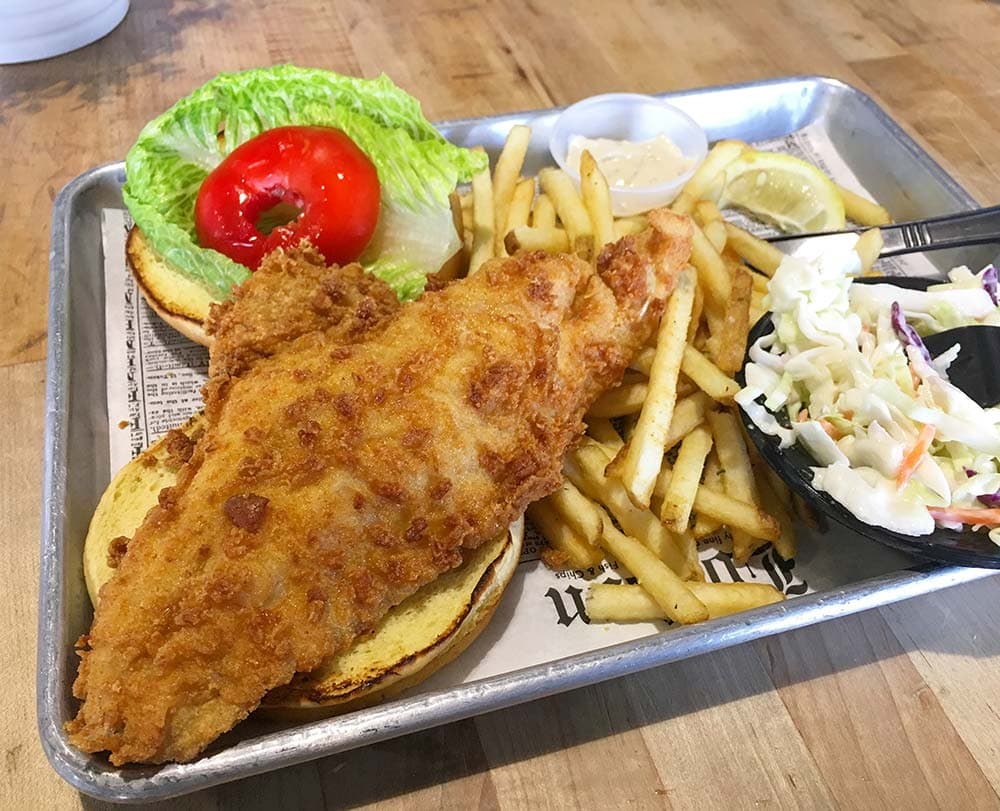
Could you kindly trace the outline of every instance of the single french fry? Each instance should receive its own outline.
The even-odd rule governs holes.
[[[560,488],[541,501],[552,507],[562,520],[580,538],[593,546],[598,545],[602,529],[601,517],[596,504],[577,489],[573,483],[564,479]]]
[[[531,225],[536,228],[555,228],[556,224],[556,212],[551,200],[546,194],[543,193],[538,195],[535,199],[531,217]]]
[[[778,248],[743,229],[727,222],[725,225],[727,234],[727,245],[731,248],[751,266],[769,277],[773,276],[785,255]]]
[[[637,622],[664,619],[666,614],[642,586],[622,584],[591,584],[585,599],[588,616],[594,622]],[[721,583],[703,582],[685,584],[689,589],[706,607],[711,619],[782,601],[786,597],[770,584],[754,583]]]
[[[714,359],[720,371],[730,376],[734,374],[742,367],[750,325],[750,309],[752,297],[752,273],[743,265],[733,267],[732,291],[724,312],[720,331],[714,349]]]
[[[586,208],[570,177],[561,169],[545,168],[540,171],[538,177],[542,189],[552,201],[569,237],[570,249],[589,261],[593,251],[593,232]]]
[[[729,376],[724,373],[699,351],[690,345],[684,347],[681,369],[700,389],[718,402],[729,403],[740,389],[739,384]]]
[[[693,230],[691,257],[691,263],[698,272],[698,280],[708,301],[721,311],[730,295],[731,283],[729,274],[721,257],[707,237],[702,229],[696,226]]]
[[[705,298],[701,286],[697,284],[696,288],[694,301],[692,307],[692,314],[688,326],[688,331],[686,337],[687,343],[692,343],[701,324],[705,309]]]
[[[665,451],[670,450],[690,432],[702,424],[708,411],[712,406],[712,400],[702,392],[698,392],[677,401],[675,406],[671,423],[664,442]]]
[[[669,487],[663,498],[660,513],[661,520],[672,532],[681,533],[687,531],[695,497],[700,484],[705,461],[712,444],[712,435],[707,426],[702,425],[691,432],[682,440]]]
[[[708,609],[692,593],[682,579],[644,545],[616,528],[609,517],[605,514],[602,547],[629,570],[638,580],[642,588],[647,591],[668,618],[683,624],[689,624],[708,619]]]
[[[674,212],[688,214],[692,212],[698,201],[706,198],[713,199],[722,189],[718,176],[749,147],[746,143],[735,140],[724,140],[716,143],[708,153],[705,159],[685,185],[671,208]]]
[[[758,272],[751,271],[752,287],[754,292],[759,294],[762,296],[768,292],[768,278]]]
[[[645,226],[640,224],[631,218],[624,218],[620,219],[616,219],[613,224],[614,237],[616,241],[626,236],[633,235],[638,233],[643,230]]]
[[[510,201],[506,223],[503,233],[506,234],[518,227],[527,225],[530,215],[535,193],[535,183],[534,178],[527,178],[517,183]]]
[[[469,255],[463,239],[462,245],[450,258],[446,260],[439,270],[428,278],[428,282],[434,281],[439,284],[455,279],[467,272]],[[449,203],[451,208],[453,223],[456,233],[464,236],[463,221],[463,215],[460,198],[457,193],[453,192],[449,197]]]
[[[586,569],[600,564],[603,557],[602,552],[577,536],[561,519],[558,513],[549,504],[537,502],[527,508],[527,517],[552,548],[565,554],[567,561],[575,568]]]
[[[656,351],[655,346],[647,346],[638,351],[629,365],[629,368],[640,372],[648,377],[650,373],[654,356]]]
[[[720,492],[724,492],[721,476],[721,470],[716,453],[712,450],[706,460],[702,481],[703,486]],[[722,525],[716,520],[704,515],[698,514],[692,526],[692,533],[697,540],[708,537],[718,532]]]
[[[837,184],[837,189],[843,201],[846,218],[862,226],[881,226],[891,224],[892,219],[887,210],[883,207]]]
[[[692,213],[696,223],[704,228],[709,223],[715,221],[720,221],[723,219],[722,214],[715,202],[707,199],[704,199],[697,202]]]
[[[592,439],[584,438],[564,461],[564,474],[587,496],[607,508],[625,531],[640,541],[682,578],[690,580],[702,579],[704,575],[698,559],[697,550],[692,538],[674,535],[665,528],[654,513],[633,503],[621,482],[605,475],[605,468],[611,457],[607,449]]]
[[[862,233],[855,245],[855,250],[861,261],[861,276],[870,273],[875,262],[878,259],[884,244],[882,235],[880,229],[874,228]]]
[[[694,509],[711,517],[728,526],[733,530],[743,530],[752,537],[764,540],[775,541],[780,537],[781,529],[776,519],[753,505],[701,486],[694,501]]]
[[[722,220],[717,219],[708,222],[701,226],[702,230],[717,253],[721,255],[726,246],[727,236],[725,225]]]
[[[622,385],[604,392],[592,405],[587,413],[587,418],[596,417],[613,418],[635,413],[642,409],[648,395],[649,385],[643,382]]]
[[[505,244],[508,254],[512,255],[520,250],[529,251],[541,250],[551,253],[567,252],[569,248],[569,239],[566,231],[555,227],[545,228],[541,227],[521,225],[516,227],[506,235]]]
[[[507,224],[510,206],[531,138],[531,129],[524,125],[515,125],[509,131],[503,148],[496,162],[492,181],[495,222],[495,255],[501,256],[505,255],[503,240],[508,230]]]
[[[582,198],[590,219],[594,240],[594,253],[595,257],[605,245],[615,240],[611,198],[607,181],[589,150],[584,150],[581,155],[580,168]]]
[[[620,472],[621,480],[637,504],[648,506],[664,451],[664,441],[669,430],[676,402],[677,380],[685,350],[684,342],[695,296],[695,278],[689,267],[679,274],[675,288],[668,301],[666,311],[661,320],[656,351],[651,366],[647,398],[643,404],[635,431],[625,450]]]
[[[494,256],[495,227],[492,182],[488,167],[473,177],[472,182],[473,206],[473,245],[468,274],[471,275],[478,271],[482,264]]]
[[[592,417],[588,417],[587,422],[587,431],[588,435],[598,442],[608,450],[610,454],[615,455],[624,445],[624,441],[609,419],[605,418]]]
[[[749,455],[738,419],[732,411],[709,412],[707,417],[713,436],[720,467],[724,471],[722,478],[725,491],[728,495],[750,504],[759,509],[761,504]],[[756,547],[753,539],[745,531],[733,528],[732,532],[733,542],[733,556],[736,563],[740,565],[745,563]]]
[[[738,499],[759,507],[760,503],[751,461],[737,415],[730,410],[708,412],[707,421],[712,434],[722,482],[726,493]]]
[[[779,496],[774,493],[769,480],[765,476],[759,483],[762,498],[766,510],[778,520],[781,527],[781,532],[779,538],[773,542],[774,549],[784,560],[791,560],[796,557],[798,546],[794,525],[791,515]]]

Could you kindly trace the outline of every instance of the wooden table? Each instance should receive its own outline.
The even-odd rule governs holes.
[[[63,183],[94,165],[122,158],[142,124],[217,72],[288,61],[369,76],[384,71],[420,99],[432,120],[568,103],[586,95],[615,90],[658,91],[800,73],[835,75],[875,95],[982,203],[997,203],[1000,171],[1000,65],[1000,7],[975,0],[814,0],[804,3],[703,0],[576,3],[572,12],[552,3],[340,0],[336,3],[136,1],[124,24],[98,44],[56,59],[0,69],[0,136],[5,158],[0,215],[0,281],[0,537],[5,545],[5,580],[0,601],[0,808],[97,807],[62,783],[45,761],[36,735],[34,698],[37,560],[42,446],[48,224],[52,200]],[[178,802],[181,808],[378,807],[830,807],[1000,807],[1000,579],[929,596],[212,790]]]

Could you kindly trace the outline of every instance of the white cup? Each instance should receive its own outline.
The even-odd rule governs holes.
[[[0,0],[0,65],[44,59],[71,51],[96,41],[111,31],[121,22],[129,8],[129,0]]]

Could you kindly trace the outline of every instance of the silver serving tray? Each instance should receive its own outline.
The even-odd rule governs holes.
[[[840,573],[829,582],[842,584],[808,596],[452,688],[421,691],[419,687],[396,701],[338,717],[296,726],[251,719],[219,740],[196,762],[160,767],[112,768],[104,757],[84,754],[70,745],[62,726],[76,713],[70,686],[78,668],[73,642],[88,629],[92,615],[82,572],[82,547],[91,514],[109,479],[105,376],[104,303],[100,210],[121,206],[122,162],[88,171],[67,185],[55,200],[52,224],[38,654],[37,709],[42,746],[56,771],[79,791],[107,801],[136,802],[167,798],[324,756],[748,641],[989,576],[991,571],[923,564],[895,552],[880,551],[877,565],[859,566],[845,547]],[[733,137],[753,141],[779,137],[813,123],[822,126],[860,178],[899,221],[975,207],[976,202],[867,95],[834,79],[798,77],[663,95],[705,125],[710,138]],[[451,141],[466,145],[482,144],[495,157],[511,124],[531,122],[534,134],[525,171],[532,172],[549,162],[547,138],[557,109],[445,123],[439,128]],[[988,250],[962,252],[961,261],[979,265],[990,259]],[[942,268],[960,263],[957,255],[942,252],[933,258]]]

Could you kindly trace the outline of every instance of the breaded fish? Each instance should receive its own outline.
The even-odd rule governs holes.
[[[462,554],[504,530],[529,504],[559,486],[562,456],[583,430],[582,417],[595,397],[619,380],[629,360],[648,338],[691,248],[688,220],[661,211],[650,214],[651,229],[607,247],[594,268],[576,257],[535,253],[487,263],[474,275],[405,306],[360,343],[330,347],[320,330],[271,347],[236,377],[219,375],[208,393],[209,426],[173,488],[166,490],[130,543],[114,578],[104,587],[91,632],[83,641],[75,695],[84,701],[68,728],[74,744],[89,752],[108,750],[112,763],[188,761],[254,709],[267,691],[288,682],[369,630],[390,608],[462,560]]]

